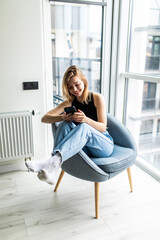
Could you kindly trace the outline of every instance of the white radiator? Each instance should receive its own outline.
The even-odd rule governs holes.
[[[10,160],[14,159],[25,158],[33,156],[33,141],[32,120],[32,115],[29,111],[25,111],[23,112],[4,113],[0,113],[0,161],[3,160]]]

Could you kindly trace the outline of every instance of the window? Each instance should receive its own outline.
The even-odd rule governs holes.
[[[145,70],[148,71],[159,71],[160,69],[160,36],[155,36],[149,35],[147,41],[146,57]]]
[[[124,76],[126,80],[125,91],[127,98],[125,109],[125,117],[127,126],[132,133],[137,143],[139,156],[138,163],[151,173],[156,175],[159,180],[160,178],[160,122],[159,118],[160,114],[160,30],[160,0],[133,0],[131,8],[131,19],[129,27],[130,33],[128,37],[129,49],[127,54],[128,64],[127,72]]]
[[[102,44],[102,40],[103,36],[102,32],[103,10],[103,6],[95,5],[74,4],[64,3],[60,3],[56,2],[51,5],[51,24],[52,30],[51,34],[52,38],[52,49],[53,81],[53,95],[56,100],[62,95],[61,89],[61,85],[64,72],[69,66],[73,65],[77,65],[83,72],[86,76],[88,80],[89,84],[89,91],[95,91],[100,92],[101,86],[101,70],[102,64],[101,60]]]
[[[160,134],[160,119],[158,119],[157,130],[157,135]]]
[[[151,134],[152,133],[153,125],[153,120],[145,120],[147,121],[143,121],[141,122],[140,131],[140,135],[144,135]]]
[[[143,95],[142,110],[155,109],[156,103],[156,88],[157,84],[155,83],[148,82],[144,82],[143,89]]]
[[[143,0],[139,1],[137,0],[133,0],[132,17],[131,33],[130,50],[130,57],[129,72],[145,73],[147,72],[151,73],[155,73],[160,72],[160,33],[159,29],[160,25],[160,0]],[[143,17],[141,16],[143,12]]]

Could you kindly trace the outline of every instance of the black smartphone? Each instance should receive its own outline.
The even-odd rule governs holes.
[[[67,115],[69,113],[74,114],[74,112],[77,112],[77,108],[76,110],[75,106],[70,106],[72,107],[68,107],[64,108],[64,111]]]

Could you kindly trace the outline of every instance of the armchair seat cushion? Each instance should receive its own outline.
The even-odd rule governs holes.
[[[93,162],[101,168],[104,172],[108,173],[112,173],[125,169],[133,164],[135,161],[136,154],[133,149],[129,148],[126,148],[118,145],[114,145],[114,149],[112,154],[110,157],[102,158],[91,158]]]

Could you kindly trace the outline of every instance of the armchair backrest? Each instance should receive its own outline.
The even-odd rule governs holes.
[[[107,117],[107,125],[108,129],[107,129],[109,133],[112,137],[116,145],[119,145],[124,147],[133,149],[136,154],[137,150],[137,149],[135,141],[133,137],[127,128],[116,118],[110,114],[108,112]]]

